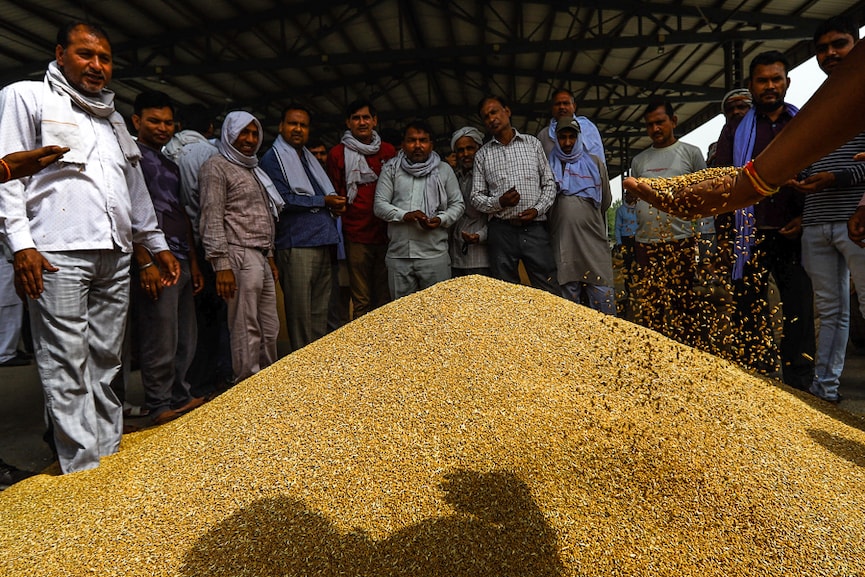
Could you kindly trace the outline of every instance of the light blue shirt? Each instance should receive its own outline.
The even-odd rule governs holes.
[[[622,237],[634,237],[637,229],[636,205],[629,205],[624,203],[617,208],[615,222],[615,234],[616,244],[622,244]]]
[[[200,203],[200,192],[198,178],[201,167],[208,159],[218,153],[218,149],[202,135],[193,131],[183,131],[191,141],[185,144],[176,155],[175,161],[180,169],[181,183],[181,200],[190,218],[196,242],[200,241],[199,225],[201,208]]]

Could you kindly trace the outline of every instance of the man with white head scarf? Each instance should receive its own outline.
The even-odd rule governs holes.
[[[451,139],[451,149],[456,155],[456,174],[465,205],[465,212],[453,227],[451,233],[450,252],[453,277],[475,274],[491,276],[486,244],[487,240],[487,215],[473,207],[470,203],[475,153],[483,146],[483,135],[477,128],[466,126],[454,132]]]
[[[244,111],[233,111],[225,117],[218,147],[220,153],[207,160],[202,167],[199,178],[201,193],[201,234],[206,257],[216,272],[216,287],[218,295],[227,301],[233,367],[235,382],[239,382],[273,363],[277,358],[276,342],[279,330],[275,285],[277,274],[273,250],[275,228],[274,219],[283,208],[284,202],[268,176],[258,165],[257,153],[261,145],[262,126],[255,117]]]
[[[388,223],[389,244],[386,261],[389,287],[394,299],[422,290],[451,277],[447,230],[463,214],[464,202],[454,172],[433,150],[432,130],[426,122],[417,120],[405,126],[401,151],[383,167],[376,190],[374,205],[375,215]]]

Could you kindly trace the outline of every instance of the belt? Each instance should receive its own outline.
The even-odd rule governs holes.
[[[501,222],[509,225],[515,227],[521,228],[530,226],[535,225],[542,225],[543,221],[534,220],[525,222],[518,218],[512,218],[508,219],[497,217],[493,217],[492,220]]]

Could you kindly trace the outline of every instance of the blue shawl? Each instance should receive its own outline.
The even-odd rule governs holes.
[[[754,242],[755,219],[753,205],[735,211],[735,229],[734,260],[732,274],[732,280],[739,280],[743,278],[745,264],[749,260]],[[751,108],[742,120],[736,130],[734,139],[733,154],[735,166],[742,167],[753,158],[753,153],[756,136],[756,128],[757,114],[755,108]],[[784,103],[785,109],[791,116],[795,116],[799,109],[792,104]]]

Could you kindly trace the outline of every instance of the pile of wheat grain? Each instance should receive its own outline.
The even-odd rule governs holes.
[[[155,430],[125,437],[121,451],[94,470],[62,477],[37,476],[0,493],[0,575],[19,576],[386,576],[601,576],[862,575],[865,571],[865,435],[860,423],[845,424],[836,409],[751,376],[728,363],[673,342],[657,334],[529,288],[473,277],[446,282],[386,306],[288,357],[187,416]]]

